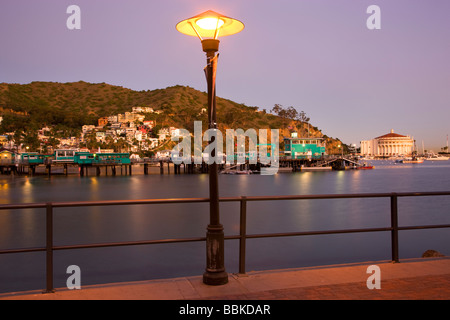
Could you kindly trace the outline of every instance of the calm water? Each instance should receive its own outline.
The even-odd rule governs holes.
[[[450,191],[450,161],[425,163],[416,165],[398,164],[387,161],[374,161],[375,170],[287,173],[272,176],[250,175],[220,175],[220,196],[245,196],[425,191]],[[98,242],[112,242],[204,236],[209,217],[208,203],[197,204],[76,208],[55,209],[54,234],[55,245],[80,244]],[[0,204],[60,201],[203,197],[208,197],[208,175],[142,175],[136,167],[132,176],[52,176],[18,177],[0,176]],[[86,249],[54,252],[55,287],[65,287],[67,266],[75,264],[81,268],[82,285],[111,282],[132,281],[203,274],[205,264],[205,244],[195,243],[121,247],[102,249]],[[264,233],[390,226],[390,203],[387,199],[360,199],[254,202],[248,204],[248,233]],[[254,239],[247,241],[247,271],[256,270],[310,266],[390,259],[390,234],[377,233]],[[0,249],[45,246],[45,211],[28,209],[17,211],[0,211]],[[45,288],[45,253],[0,255],[0,292]],[[450,197],[399,198],[399,226],[450,223]],[[450,229],[436,229],[417,231],[404,231],[400,233],[400,259],[418,257],[428,249],[434,249],[446,255],[450,255]],[[222,203],[220,209],[226,236],[239,234],[239,203]],[[226,245],[226,268],[229,273],[238,272],[238,240],[227,240]]]

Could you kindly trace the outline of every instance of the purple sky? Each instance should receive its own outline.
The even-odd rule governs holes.
[[[341,138],[346,144],[355,143],[387,133],[393,128],[397,133],[414,136],[418,147],[438,151],[445,145],[450,126],[450,0],[444,0],[233,0],[222,1],[206,0],[38,0],[1,0],[0,5],[0,82],[15,83],[28,83],[32,81],[72,82],[81,80],[95,83],[104,82],[137,90],[157,89],[180,84],[206,92],[204,73],[205,58],[198,39],[178,33],[175,28],[176,22],[210,9],[240,20],[247,26],[241,33],[221,39],[220,55],[217,79],[217,96],[269,110],[277,103],[285,107],[293,106],[311,116],[311,122],[329,136]],[[68,30],[66,8],[73,3],[81,8],[81,30]],[[369,30],[365,24],[370,15],[365,12],[371,4],[381,7],[381,30]]]

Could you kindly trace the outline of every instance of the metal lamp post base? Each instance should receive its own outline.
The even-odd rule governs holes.
[[[208,285],[222,285],[228,283],[228,275],[224,267],[224,237],[223,226],[219,224],[220,225],[208,225],[207,237],[206,241],[207,257],[206,271],[203,275],[203,282]]]

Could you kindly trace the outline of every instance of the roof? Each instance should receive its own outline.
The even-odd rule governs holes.
[[[376,139],[393,138],[409,138],[409,137],[395,133],[394,132],[393,128],[390,133],[374,138]]]
[[[407,136],[402,135],[394,133],[388,133],[390,134],[386,134],[375,138],[375,139],[390,138],[407,138]]]
[[[7,149],[8,148],[0,147],[0,152],[4,152],[15,153],[15,151]]]

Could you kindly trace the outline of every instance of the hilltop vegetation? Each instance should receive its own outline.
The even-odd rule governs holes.
[[[155,120],[161,127],[168,126],[183,128],[193,132],[194,121],[203,121],[203,129],[207,128],[207,96],[206,92],[202,92],[186,86],[175,86],[162,89],[137,91],[104,83],[89,83],[81,81],[73,83],[37,82],[23,85],[0,83],[0,113],[3,117],[0,133],[21,131],[26,132],[35,131],[45,126],[50,127],[66,135],[78,136],[83,125],[92,124],[97,124],[98,118],[125,112],[136,106],[148,106],[161,113],[146,114],[147,120]],[[263,110],[237,103],[227,99],[217,97],[217,115],[220,131],[228,128],[257,129],[280,129],[280,137],[289,135],[291,131],[298,131],[300,135],[304,135],[308,127],[305,120],[289,117],[289,107],[285,113],[279,104],[273,115]],[[310,136],[322,136],[321,131],[310,124]]]

